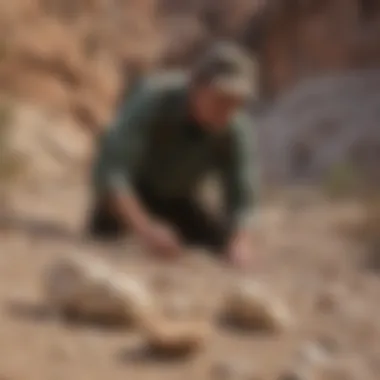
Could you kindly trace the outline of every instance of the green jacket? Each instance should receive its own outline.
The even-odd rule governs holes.
[[[218,136],[209,134],[200,128],[187,112],[187,80],[185,76],[174,74],[156,76],[142,82],[124,102],[115,121],[101,139],[97,158],[94,165],[93,182],[96,194],[100,195],[113,189],[126,192],[134,190],[134,184],[141,181],[148,185],[158,194],[164,197],[179,197],[192,195],[206,175],[215,170],[219,173],[224,194],[226,211],[231,223],[244,223],[256,199],[258,185],[255,159],[253,155],[251,131],[252,123],[248,117],[241,112],[237,114],[227,127],[226,132]]]

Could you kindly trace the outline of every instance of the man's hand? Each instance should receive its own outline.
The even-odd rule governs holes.
[[[252,261],[252,243],[248,231],[242,231],[236,233],[232,238],[227,248],[226,256],[227,254],[227,259],[231,264],[235,266],[243,269],[248,267]]]
[[[139,200],[134,193],[122,194],[115,192],[111,198],[112,203],[111,204],[124,220],[127,226],[131,226],[134,231],[140,238],[143,244],[147,245],[150,250],[154,253],[169,258],[174,257],[180,253],[181,246],[177,234],[171,228],[159,222],[154,221],[151,217],[144,209]]]
[[[138,233],[143,243],[147,245],[150,250],[158,254],[163,257],[171,258],[176,256],[180,254],[181,246],[179,239],[176,233],[169,227],[161,223],[157,222],[151,222],[144,226]]]

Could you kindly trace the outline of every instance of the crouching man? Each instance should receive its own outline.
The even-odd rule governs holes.
[[[209,50],[189,74],[168,73],[143,79],[124,102],[115,121],[101,139],[93,170],[94,205],[90,215],[89,228],[92,236],[104,239],[113,239],[130,231],[134,232],[154,254],[169,256],[180,254],[186,245],[199,245],[221,255],[236,264],[244,265],[254,251],[251,241],[252,232],[248,224],[257,195],[256,164],[252,149],[252,124],[243,109],[251,93],[253,86],[252,61],[240,48],[232,44],[222,43]],[[215,216],[206,210],[196,196],[198,187],[207,175],[215,170],[219,173],[224,203],[222,216]]]

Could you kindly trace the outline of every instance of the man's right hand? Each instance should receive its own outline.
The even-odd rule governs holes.
[[[181,247],[179,239],[176,233],[168,226],[162,223],[158,222],[151,222],[143,227],[138,233],[143,243],[147,245],[150,250],[154,253],[159,255],[163,257],[171,258],[179,255]]]

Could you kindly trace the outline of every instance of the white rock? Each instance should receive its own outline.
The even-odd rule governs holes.
[[[153,308],[154,303],[150,294],[143,284],[136,279],[112,271],[110,267],[98,260],[91,258],[83,258],[78,255],[63,258],[52,264],[46,271],[44,281],[44,290],[49,303],[57,311],[65,313],[73,313],[80,318],[97,318],[111,321],[116,320],[127,323],[133,320],[137,321],[145,313],[149,313]]]
[[[321,344],[310,342],[301,347],[298,353],[298,359],[301,364],[313,366],[317,366],[325,363],[329,360],[329,356],[327,352]]]
[[[293,321],[290,312],[281,300],[266,291],[262,285],[254,281],[245,280],[237,283],[228,291],[224,307],[224,315],[227,320],[241,327],[263,330],[268,330],[274,332],[280,332],[292,327]]]
[[[208,317],[206,311],[203,307],[203,302],[192,294],[187,292],[175,292],[163,295],[157,302],[158,307],[156,314],[152,313],[145,318],[141,327],[141,331],[149,347],[160,354],[166,354],[173,355],[194,353],[205,347],[209,336],[213,329],[212,323],[212,319]]]
[[[212,325],[207,321],[169,321],[158,317],[151,320],[150,323],[146,323],[142,328],[142,332],[148,347],[156,353],[174,355],[190,354],[202,350],[205,346],[212,331]]]

